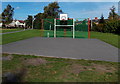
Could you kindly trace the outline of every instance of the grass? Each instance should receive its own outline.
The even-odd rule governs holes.
[[[16,76],[18,72],[19,72],[24,68],[25,73],[21,80],[21,81],[26,82],[117,82],[118,80],[118,63],[112,62],[99,61],[85,60],[66,59],[58,58],[39,57],[35,56],[27,55],[21,55],[11,54],[13,55],[7,54],[3,54],[3,57],[7,57],[10,56],[13,58],[10,60],[3,60],[2,67],[3,74],[7,72],[10,72],[15,74]],[[34,59],[41,59],[41,63],[40,61],[39,64],[37,62],[37,60],[33,62],[36,63],[38,65],[29,64],[30,63],[25,60],[30,60],[32,61]],[[43,62],[42,64],[42,60],[43,60],[47,61],[45,63]]]
[[[0,33],[3,33],[16,31],[23,30],[23,29],[18,28],[16,29],[0,29]]]
[[[33,37],[40,36],[40,30],[35,29],[33,30],[29,30],[15,33],[7,34],[2,35],[2,43],[0,44],[5,44],[21,40],[27,39]],[[118,38],[120,38],[120,35],[113,34],[109,33],[105,33],[95,32],[91,32],[91,38],[93,38],[101,40],[114,46],[118,48],[120,48],[120,46],[118,44]],[[81,34],[81,38],[87,37],[87,33],[85,32],[76,32],[76,37],[78,37],[79,38]],[[47,33],[49,32],[51,38],[52,36],[53,38],[53,31],[49,31],[45,31],[44,34],[45,37],[47,37]],[[72,37],[72,35],[70,31],[66,33],[67,35],[67,37]],[[63,37],[64,33],[60,31],[59,34],[60,37]]]
[[[40,31],[38,30],[28,30],[24,31],[15,33],[6,34],[2,35],[2,44],[8,44],[6,43],[16,42],[17,41],[26,39],[38,36],[40,36]]]
[[[119,42],[118,44],[120,37],[120,35],[113,34],[111,33],[107,33],[95,32],[91,32],[91,38],[99,39],[114,46],[120,48],[119,44],[118,46]]]
[[[22,78],[21,82],[22,81],[27,82],[117,82],[118,80],[118,74],[119,74],[117,70],[118,70],[118,63],[112,62],[99,61],[85,60],[75,60],[69,59],[55,58],[41,57],[26,55],[17,55],[13,54],[11,55],[7,54],[3,54],[3,57],[11,56],[13,57],[12,60],[3,60],[2,63],[2,68],[3,74],[7,72],[10,72],[16,74],[24,69],[25,69],[26,72]],[[22,40],[34,37],[40,36],[40,30],[35,29],[33,30],[28,30],[20,32],[8,34],[1,35],[0,34],[0,38],[2,38],[2,43],[0,44],[5,44]],[[113,34],[109,33],[91,32],[91,38],[99,39],[112,45],[116,47],[120,48],[120,46],[118,46],[118,39],[120,36],[118,35]],[[31,59],[33,60],[30,61],[36,63],[33,59],[40,59],[44,60],[48,63],[39,64],[35,66],[24,61]],[[68,37],[72,37],[71,34],[72,36],[71,32],[66,32],[68,33]],[[51,36],[49,37],[53,37],[53,32],[51,31],[49,31]],[[45,36],[47,36],[48,31],[45,31]],[[61,32],[60,31],[60,36],[61,36],[65,33]],[[76,32],[77,36],[79,36],[79,33],[81,32]]]

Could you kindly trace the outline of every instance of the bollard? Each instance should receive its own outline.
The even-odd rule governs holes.
[[[47,36],[49,39],[49,33],[48,31]]]

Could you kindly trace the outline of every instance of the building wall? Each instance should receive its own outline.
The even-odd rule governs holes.
[[[15,26],[15,21],[11,21],[13,22],[8,25]]]
[[[21,23],[18,21],[16,21],[16,25],[19,26],[24,26],[25,28],[25,23]]]
[[[2,23],[0,23],[0,27],[2,27]]]

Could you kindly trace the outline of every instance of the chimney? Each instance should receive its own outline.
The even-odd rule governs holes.
[[[98,20],[98,17],[95,17],[95,20]]]

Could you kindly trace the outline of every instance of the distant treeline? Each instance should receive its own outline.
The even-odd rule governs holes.
[[[106,33],[111,33],[120,34],[120,16],[116,13],[115,12],[115,7],[113,6],[114,7],[110,8],[109,16],[107,20],[105,20],[102,14],[100,21],[99,19],[99,24],[92,23],[94,24],[93,25],[92,31],[96,31]]]

